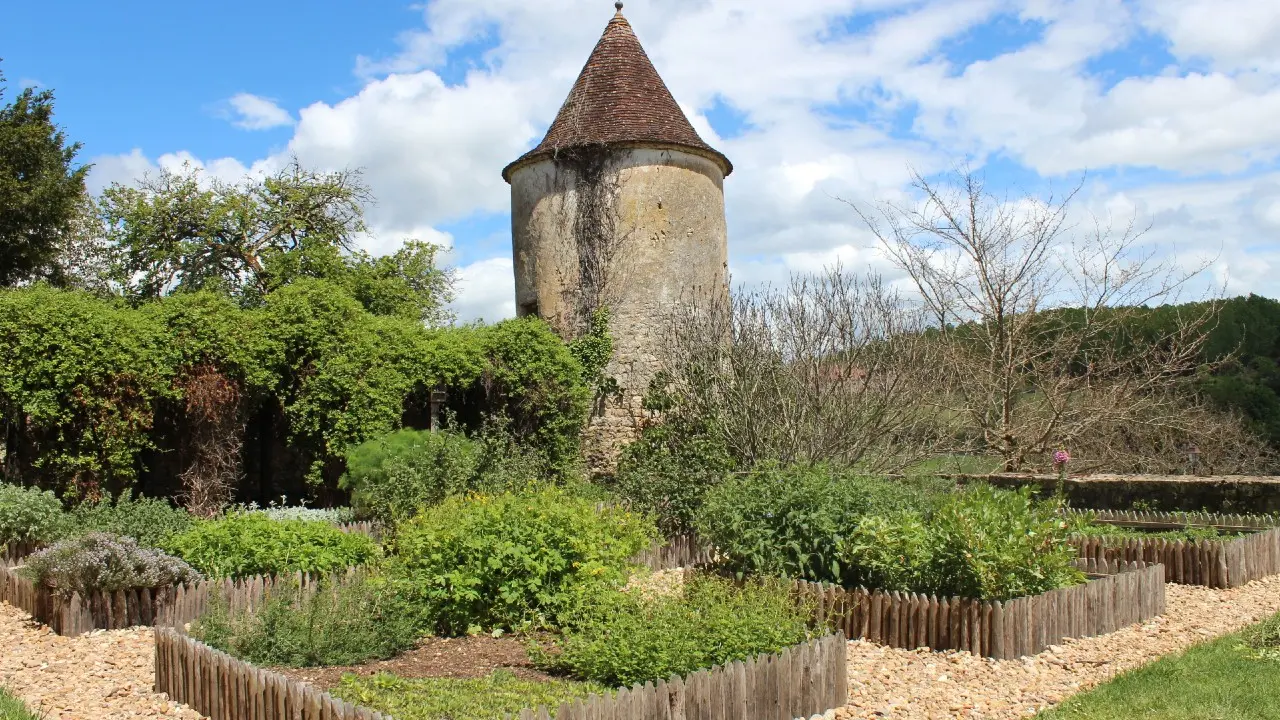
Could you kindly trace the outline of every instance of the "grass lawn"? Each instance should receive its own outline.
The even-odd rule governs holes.
[[[998,457],[965,455],[941,455],[921,461],[904,470],[904,474],[911,475],[956,474],[970,474],[985,475],[1002,471],[1002,462]]]
[[[0,720],[40,720],[40,716],[29,710],[23,702],[3,688],[0,688]]]
[[[1280,719],[1280,660],[1257,660],[1248,650],[1240,649],[1242,635],[1231,635],[1189,649],[1182,654],[1165,657],[1151,664],[1123,674],[1104,684],[1070,699],[1060,706],[1036,717],[1045,720],[1127,720],[1132,718],[1170,720],[1247,720]]]
[[[477,679],[434,678],[408,679],[385,673],[369,676],[346,675],[331,694],[344,700],[389,714],[400,720],[489,720],[517,713],[523,708],[546,704],[553,714],[561,703],[608,691],[597,684],[566,680],[541,681],[521,679],[508,671],[499,670],[486,677]]]

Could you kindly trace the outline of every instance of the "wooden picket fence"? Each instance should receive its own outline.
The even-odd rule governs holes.
[[[897,648],[957,649],[1000,660],[1035,654],[1067,637],[1079,638],[1105,634],[1161,614],[1165,606],[1164,567],[1160,564],[1099,562],[1095,560],[1077,560],[1078,566],[1090,575],[1102,575],[1083,584],[1002,602],[953,597],[945,598],[909,593],[874,591],[863,588],[851,590],[824,584],[796,581],[794,588],[798,595],[813,604],[815,620],[835,627],[850,638],[860,638]]]
[[[655,683],[651,682],[561,705],[555,712],[557,720],[595,720],[606,717],[621,720],[784,720],[818,714],[847,702],[847,658],[844,637],[834,634],[785,649],[776,655],[763,655]],[[212,720],[391,720],[378,712],[347,703],[307,685],[231,657],[170,628],[156,628],[155,692],[165,692],[171,700],[186,704]],[[546,720],[552,709],[541,706],[520,711],[519,720]]]
[[[110,592],[95,592],[83,598],[78,592],[64,597],[36,585],[16,572],[13,564],[0,560],[0,599],[30,614],[36,621],[49,626],[56,634],[68,636],[78,635],[97,629],[123,629],[138,626],[181,626],[194,620],[206,612],[213,597],[220,595],[233,611],[257,608],[280,584],[295,584],[304,589],[314,589],[321,580],[320,576],[301,573],[279,576],[257,576],[235,580],[206,580],[174,587],[144,588]],[[352,567],[337,578],[340,583],[356,577],[365,571]]]
[[[1100,562],[1134,562],[1157,563],[1164,565],[1166,582],[1222,588],[1237,587],[1269,575],[1280,573],[1280,528],[1272,528],[1240,537],[1217,540],[1181,541],[1153,538],[1114,538],[1076,535],[1070,539],[1077,548],[1079,557]]]
[[[1147,530],[1166,530],[1205,527],[1230,532],[1254,532],[1280,526],[1280,515],[1270,514],[1232,514],[1197,512],[1175,512],[1092,510],[1070,508],[1066,512],[1071,515],[1091,515],[1093,522]]]
[[[643,565],[654,571],[673,570],[671,569],[697,567],[708,564],[713,558],[713,551],[695,534],[687,534],[660,541],[629,559],[634,564]]]
[[[10,565],[14,565],[27,556],[42,548],[42,544],[34,542],[22,542],[20,543],[10,543],[0,547],[0,562],[4,562]]]
[[[154,692],[167,694],[170,700],[186,704],[212,720],[391,720],[379,713],[344,701],[280,674],[261,669],[201,643],[172,628],[157,627],[155,631]]]
[[[1067,513],[1074,515],[1090,514],[1094,523],[1155,531],[1194,528],[1213,528],[1224,532],[1247,533],[1243,537],[1178,541],[1155,538],[1115,538],[1080,535],[1072,538],[1082,558],[1111,561],[1160,563],[1166,565],[1166,581],[1220,588],[1236,587],[1280,571],[1280,516],[1181,512],[1170,513],[1145,511],[1071,510]]]
[[[5,557],[0,557],[0,602],[6,602],[15,607],[34,616],[39,603],[39,599],[36,587],[31,581],[19,575],[15,570],[16,562]]]
[[[597,720],[604,717],[625,720],[789,720],[799,717],[808,717],[846,704],[848,695],[847,652],[845,638],[837,633],[784,649],[776,655],[763,655],[696,672],[683,678],[677,677],[622,689],[608,695],[593,695],[583,700],[562,704],[555,712],[555,720]],[[520,720],[548,720],[551,708],[540,706],[523,710],[516,716]]]

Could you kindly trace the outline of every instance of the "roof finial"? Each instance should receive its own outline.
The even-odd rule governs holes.
[[[623,3],[621,0],[617,0],[614,4],[616,10],[618,14],[621,14],[623,7]]]

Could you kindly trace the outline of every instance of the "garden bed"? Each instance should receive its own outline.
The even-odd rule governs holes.
[[[851,639],[863,638],[894,648],[960,649],[979,656],[1003,659],[1032,655],[1068,637],[1079,638],[1105,634],[1159,615],[1165,607],[1163,566],[1140,563],[1118,564],[1078,561],[1081,568],[1095,577],[1086,583],[1004,602],[860,589],[850,590],[829,585],[796,581],[797,595],[814,603],[816,621],[831,623]]]
[[[498,670],[504,670],[521,679],[540,681],[552,680],[552,676],[537,669],[529,657],[525,646],[529,638],[516,635],[506,635],[496,638],[486,634],[456,638],[425,637],[412,649],[390,659],[373,661],[355,665],[300,668],[275,666],[270,669],[324,691],[331,691],[338,685],[344,675],[369,676],[381,673],[390,673],[402,678],[483,678]]]
[[[1098,512],[1095,521],[1123,528],[1164,533],[1172,529],[1210,528],[1232,534],[1220,538],[1179,540],[1162,537],[1143,537],[1137,533],[1122,535],[1076,535],[1071,539],[1081,558],[1110,562],[1140,562],[1164,564],[1166,582],[1222,588],[1237,587],[1257,579],[1280,572],[1280,528],[1274,527],[1280,519],[1270,516],[1217,515],[1201,513]]]
[[[847,697],[846,642],[838,633],[785,649],[776,655],[764,655],[692,673],[684,678],[675,677],[559,705],[557,720],[584,720],[605,714],[637,720],[683,717],[689,720],[752,720],[762,706],[776,709],[776,717],[804,717],[843,705]],[[383,714],[342,700],[282,674],[252,666],[169,628],[156,628],[155,690],[189,705],[213,720],[382,720]],[[523,720],[547,716],[547,707],[523,709],[518,716]]]

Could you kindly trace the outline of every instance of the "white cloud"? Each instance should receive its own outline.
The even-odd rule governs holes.
[[[135,148],[126,154],[97,156],[91,160],[92,167],[85,182],[90,192],[97,194],[114,183],[129,184],[142,177],[147,173],[156,170],[157,166],[145,156],[140,148]]]
[[[231,111],[236,116],[231,120],[234,126],[247,130],[264,130],[293,124],[292,116],[272,100],[248,93],[240,93],[231,97],[227,102]]]
[[[703,137],[730,156],[736,169],[725,185],[733,269],[741,282],[761,282],[840,258],[849,268],[887,268],[851,209],[835,198],[859,202],[903,197],[910,166],[928,175],[970,156],[976,165],[998,154],[1048,178],[1090,169],[1156,168],[1158,180],[1118,191],[1091,184],[1089,209],[1128,206],[1156,222],[1151,237],[1193,253],[1223,254],[1217,272],[1229,274],[1232,287],[1280,292],[1266,273],[1280,269],[1267,241],[1280,227],[1280,193],[1261,189],[1251,177],[1274,166],[1280,152],[1280,31],[1280,3],[1232,0],[813,0],[745,4],[728,0],[632,0],[625,11],[669,87]],[[360,57],[354,70],[364,80],[360,92],[337,102],[317,102],[298,111],[292,138],[282,151],[248,166],[231,159],[204,161],[208,174],[221,178],[275,167],[290,154],[317,168],[361,168],[379,202],[368,212],[375,231],[364,243],[372,252],[389,252],[408,234],[454,243],[436,228],[477,215],[507,212],[510,194],[500,169],[534,143],[559,107],[612,11],[595,0],[430,0],[422,10],[422,27],[400,35],[400,52],[390,57]],[[461,316],[493,319],[514,313],[510,258],[493,257],[462,267]],[[958,68],[941,52],[948,41],[980,39],[983,24],[1001,13],[1044,27],[1037,40]],[[1136,41],[1145,30],[1167,40],[1175,65],[1115,82],[1093,76],[1091,63]],[[137,152],[98,160],[93,184],[157,166]],[[747,131],[719,138],[706,117],[718,100],[742,115]],[[238,113],[242,122],[292,122],[287,112],[255,95]],[[1174,174],[1222,174],[1192,184],[1172,182]],[[194,158],[175,151],[156,160],[160,167]],[[856,115],[833,116],[831,108],[852,106]],[[468,58],[478,43],[491,48]]]
[[[458,268],[458,296],[452,306],[460,322],[468,322],[482,319],[489,322],[515,316],[513,263],[510,257],[503,256],[482,260]]]
[[[1124,220],[1129,209],[1152,224],[1145,243],[1190,269],[1205,259],[1215,260],[1212,272],[1198,284],[1196,289],[1204,291],[1211,280],[1231,295],[1254,293],[1280,298],[1280,212],[1280,171],[1259,176],[1229,181],[1209,181],[1190,183],[1165,182],[1119,191],[1109,190],[1103,183],[1093,187],[1083,206],[1101,216],[1113,210],[1118,220]]]
[[[287,149],[307,165],[330,168],[360,168],[379,203],[370,210],[373,222],[399,226],[428,225],[458,219],[478,211],[505,212],[510,192],[500,173],[503,166],[518,156],[533,139],[536,131],[529,119],[529,89],[489,75],[474,75],[465,86],[448,86],[432,70],[371,81],[356,95],[335,104],[316,103],[301,110],[296,132]]]
[[[1142,0],[1140,16],[1145,26],[1167,38],[1175,55],[1184,59],[1207,59],[1216,69],[1224,71],[1263,69],[1273,73],[1280,72],[1280,5],[1262,0]]]
[[[1109,88],[1087,72],[1087,62],[1133,42],[1140,20],[1119,0],[1074,0],[1028,4],[1023,15],[1048,23],[1042,40],[987,61],[972,63],[956,77],[945,62],[924,63],[889,81],[894,89],[922,106],[917,129],[938,141],[979,154],[1005,151],[1042,174],[1054,175],[1092,168],[1144,166],[1184,173],[1237,172],[1280,157],[1280,125],[1270,121],[1280,110],[1280,75],[1275,74],[1279,45],[1258,39],[1271,37],[1273,24],[1280,33],[1280,4],[1251,3],[1251,11],[1235,17],[1225,3],[1158,0],[1138,13],[1148,25],[1170,31],[1175,52],[1185,52],[1189,58],[1210,54],[1225,71],[1198,72],[1184,67],[1170,67],[1158,76],[1125,78]],[[1212,14],[1217,19],[1197,26],[1194,18]]]

